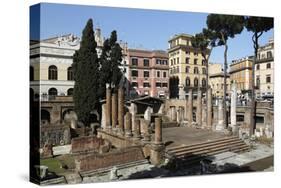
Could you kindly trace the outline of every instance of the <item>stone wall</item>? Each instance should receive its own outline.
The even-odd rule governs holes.
[[[75,160],[76,170],[79,171],[85,171],[94,170],[102,168],[105,168],[117,165],[135,161],[144,160],[144,155],[143,155],[141,147],[137,146],[126,148],[125,148],[107,153],[103,154],[94,154],[82,156],[81,155],[76,157]]]
[[[69,144],[70,142],[70,136],[71,138],[70,130],[69,126],[61,125],[53,126],[55,125],[45,125],[40,127],[40,147],[44,147],[45,144],[58,145],[62,145]]]
[[[107,142],[103,139],[102,138],[98,138],[95,136],[85,136],[81,137],[73,138],[71,142],[72,148],[72,153],[90,152],[99,152],[100,150],[103,146],[107,146],[107,147],[109,151],[110,146],[109,142]]]

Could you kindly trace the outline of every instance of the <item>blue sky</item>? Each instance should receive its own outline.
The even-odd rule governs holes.
[[[88,19],[92,18],[94,22],[94,27],[100,27],[102,31],[103,36],[108,37],[112,30],[117,30],[118,39],[128,42],[129,47],[136,48],[167,50],[168,46],[168,41],[170,37],[176,34],[181,33],[195,34],[201,31],[203,27],[206,27],[206,18],[208,14],[202,13],[171,11],[150,10],[138,9],[118,8],[108,7],[76,5],[56,4],[42,3],[40,9],[38,5],[30,8],[30,38],[33,39],[42,39],[70,33],[80,36],[83,29]],[[251,33],[244,30],[241,34],[228,41],[229,45],[228,62],[240,58],[253,54],[251,38]],[[218,47],[213,50],[210,60],[212,62],[223,63],[223,47]],[[261,45],[265,44],[269,38],[273,36],[273,30],[271,30],[261,36],[260,43]],[[39,26],[39,20],[40,22],[40,30],[38,30]],[[40,10],[41,11],[40,18],[39,15]]]

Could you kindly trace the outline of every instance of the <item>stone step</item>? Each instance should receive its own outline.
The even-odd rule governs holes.
[[[235,136],[230,136],[232,137],[226,137],[214,140],[207,141],[193,144],[188,145],[184,145],[178,146],[167,148],[167,151],[172,151],[183,148],[187,148],[188,146],[188,148],[192,147],[205,145],[214,143],[227,141],[230,140],[235,140],[239,139],[239,138]]]
[[[197,152],[199,151],[208,150],[214,148],[218,148],[222,146],[229,147],[231,147],[236,144],[244,144],[244,143],[238,140],[234,141],[233,141],[225,143],[215,144],[207,146],[198,147],[196,148],[186,149],[178,151],[172,152],[173,155],[178,155]]]
[[[241,140],[233,139],[230,140],[222,141],[210,143],[202,144],[194,146],[189,147],[185,147],[187,146],[172,151],[168,150],[167,153],[177,153],[183,151],[188,151],[188,150],[192,151],[194,149],[210,147],[215,145],[228,144],[239,142],[243,142]]]
[[[203,148],[199,150],[192,152],[186,151],[188,152],[184,152],[173,154],[178,158],[180,158],[190,156],[197,155],[208,154],[209,152],[216,151],[220,151],[226,149],[229,151],[231,151],[237,148],[241,147],[245,145],[244,143],[235,143],[231,145],[226,144],[218,146],[219,145],[215,145],[211,147],[207,148]]]

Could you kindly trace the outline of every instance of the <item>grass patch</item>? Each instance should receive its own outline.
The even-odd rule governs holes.
[[[48,166],[48,170],[52,172],[54,172],[59,175],[60,174],[62,174],[66,172],[70,169],[74,169],[75,168],[74,159],[71,155],[63,155],[65,156],[60,156],[55,158],[41,159],[40,161],[41,165],[43,165]],[[61,168],[64,166],[66,166],[66,168]]]

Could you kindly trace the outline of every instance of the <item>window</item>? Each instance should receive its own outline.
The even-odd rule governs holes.
[[[203,74],[207,74],[206,69],[207,68],[202,68],[202,72]]]
[[[136,58],[132,58],[132,65],[134,66],[138,66],[138,59]]]
[[[138,87],[138,83],[136,82],[132,82],[132,87]]]
[[[190,54],[190,51],[187,51],[184,53],[189,54]]]
[[[171,59],[171,65],[173,65],[173,59]]]
[[[256,88],[259,89],[260,87],[260,76],[257,76],[256,79]]]
[[[237,121],[240,122],[244,122],[244,115],[236,115]]]
[[[194,67],[194,74],[199,74],[199,72],[198,67]]]
[[[163,60],[164,64],[164,65],[168,65],[168,61],[167,60]]]
[[[177,64],[179,64],[179,56],[177,59]]]
[[[143,66],[149,66],[149,59],[144,59],[143,62]]]
[[[163,72],[163,78],[166,78],[167,76],[167,72]]]
[[[197,87],[198,87],[198,79],[196,77],[194,80],[194,86]]]
[[[131,71],[132,77],[138,77],[138,71],[137,70],[133,70]]]
[[[149,77],[149,71],[144,71],[144,76],[145,78]]]
[[[30,81],[33,81],[34,79],[34,69],[31,65],[30,67]]]
[[[48,95],[53,96],[57,96],[57,89],[55,88],[50,88],[48,91]]]
[[[186,69],[186,73],[189,73],[189,68],[191,67],[187,66]]]
[[[194,52],[194,56],[198,56],[198,53],[196,52]]]
[[[73,75],[72,67],[69,67],[67,70],[67,80],[74,80]]]
[[[194,64],[197,65],[198,61],[198,59],[194,59]]]
[[[256,66],[256,70],[260,70],[260,65],[259,64]]]
[[[160,77],[160,71],[157,71],[157,77]]]
[[[190,78],[188,76],[186,79],[186,86],[190,86]]]
[[[179,72],[179,66],[177,66],[176,71],[178,74]]]
[[[202,87],[206,87],[206,81],[204,77],[202,80]]]
[[[168,87],[168,83],[162,83],[162,87]]]
[[[266,75],[266,83],[271,83],[271,75]]]
[[[271,67],[271,63],[267,63],[266,66],[267,69],[270,69]]]
[[[148,82],[144,82],[143,85],[143,87],[150,87],[150,84]]]
[[[269,51],[267,53],[267,58],[272,58],[272,53],[273,52]]]
[[[206,65],[206,61],[204,60],[202,60],[202,65],[206,66],[204,65]]]
[[[161,82],[156,82],[156,87],[161,87]]]
[[[57,80],[57,67],[53,65],[51,65],[48,70],[48,79],[51,80]]]
[[[189,64],[189,59],[190,58],[186,57],[185,62],[187,64]]]
[[[72,96],[73,94],[73,88],[71,88],[67,90],[67,94],[68,96]]]

